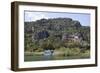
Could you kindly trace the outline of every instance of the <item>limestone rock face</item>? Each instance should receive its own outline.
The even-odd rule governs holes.
[[[50,19],[42,19],[35,21],[29,22],[25,22],[24,26],[24,30],[26,42],[27,43],[29,42],[33,44],[31,41],[32,39],[34,43],[34,44],[38,44],[39,45],[44,42],[49,42],[47,43],[54,42],[55,44],[55,46],[60,46],[57,44],[61,44],[62,41],[70,39],[76,41],[74,40],[79,40],[80,42],[84,41],[89,43],[90,41],[90,33],[89,35],[90,31],[90,27],[88,26],[82,26],[80,22],[77,20],[77,21],[70,18],[52,18]],[[45,39],[47,39],[50,41],[45,41]]]

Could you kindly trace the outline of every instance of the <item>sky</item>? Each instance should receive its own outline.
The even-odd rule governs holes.
[[[80,22],[82,26],[90,26],[90,14],[82,13],[75,13],[61,12],[48,12],[34,11],[24,11],[24,21],[26,22],[30,22],[42,19],[45,18],[43,19],[56,18],[73,18],[71,19],[76,20]]]

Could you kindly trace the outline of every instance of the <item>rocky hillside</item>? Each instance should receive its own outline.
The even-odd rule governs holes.
[[[50,19],[43,19],[32,22],[25,22],[24,28],[25,38],[25,45],[26,45],[30,46],[29,45],[33,46],[32,45],[34,46],[35,44],[35,47],[37,42],[37,46],[40,46],[42,42],[43,43],[45,39],[53,40],[53,42],[57,43],[57,42],[59,43],[64,41],[62,40],[70,39],[68,38],[73,39],[78,38],[76,39],[82,41],[80,42],[84,41],[89,44],[90,42],[90,33],[89,35],[90,31],[90,27],[88,26],[82,26],[80,22],[72,19],[70,18],[54,18]],[[26,47],[27,50],[27,46]]]

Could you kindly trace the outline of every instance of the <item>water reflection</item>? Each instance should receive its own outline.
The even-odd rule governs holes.
[[[49,60],[53,59],[53,50],[44,50],[43,57],[44,60]]]

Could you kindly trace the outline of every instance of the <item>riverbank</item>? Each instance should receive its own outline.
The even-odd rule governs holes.
[[[45,58],[44,60],[45,55],[44,57],[44,52],[43,51],[39,52],[25,52],[24,55],[25,56],[24,60],[27,61],[37,61],[48,60],[58,60],[71,59],[81,59],[90,58],[90,50],[88,50],[80,51],[78,48],[74,49],[76,48],[72,49],[67,49],[69,48],[65,49],[67,48],[62,48],[64,49],[54,50],[54,52],[52,56],[46,56],[47,58],[47,59]],[[49,59],[48,58],[49,57]]]

